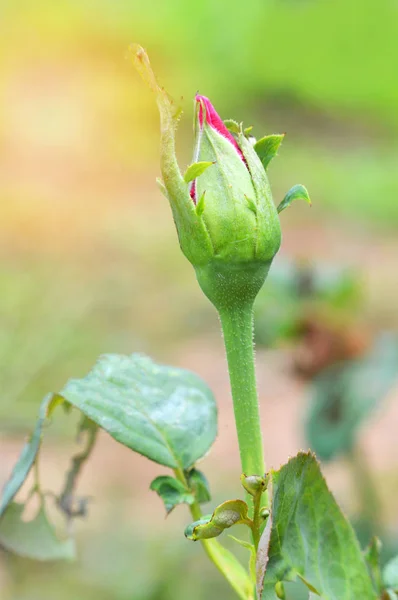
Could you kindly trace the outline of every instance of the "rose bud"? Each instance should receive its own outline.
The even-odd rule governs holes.
[[[182,251],[194,267],[202,289],[219,311],[243,303],[250,305],[263,284],[272,261],[280,246],[281,234],[278,212],[273,202],[266,171],[266,167],[277,151],[284,136],[268,136],[254,144],[246,136],[241,126],[233,122],[227,127],[206,97],[197,94],[195,101],[195,141],[194,160],[182,176],[175,155],[175,130],[179,114],[167,93],[159,86],[151,69],[147,55],[141,47],[133,46],[134,62],[143,77],[156,94],[161,120],[161,166],[163,181],[158,183],[170,203]],[[304,186],[295,186],[281,203],[281,210],[298,197],[310,200]]]

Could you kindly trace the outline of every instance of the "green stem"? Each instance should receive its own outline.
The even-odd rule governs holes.
[[[85,509],[83,505],[77,509],[73,509],[73,496],[78,477],[84,464],[89,457],[94,447],[97,438],[98,426],[86,418],[88,417],[83,417],[81,423],[82,424],[86,424],[87,439],[85,448],[79,453],[72,458],[71,467],[67,474],[63,489],[58,498],[58,504],[61,509],[69,518],[75,516],[80,516],[84,515]]]
[[[257,392],[255,370],[253,340],[253,309],[251,304],[243,307],[233,306],[220,311],[220,318],[223,331],[229,371],[237,432],[241,459],[242,471],[247,475],[256,475],[263,476],[265,471],[258,399]]]
[[[260,531],[261,523],[260,512],[262,497],[262,493],[261,491],[256,494],[253,502],[254,506],[253,511],[253,521],[252,528],[253,540],[256,551],[258,547],[260,539]]]
[[[214,537],[213,539],[201,540],[201,544],[210,560],[229,583],[242,600],[254,600],[254,595],[252,592],[253,587],[250,578],[240,562],[236,559],[234,555],[221,545]],[[202,512],[198,502],[194,502],[189,508],[192,516],[194,520],[199,520],[202,516]],[[175,469],[174,472],[178,480],[189,490],[189,484],[182,469]]]

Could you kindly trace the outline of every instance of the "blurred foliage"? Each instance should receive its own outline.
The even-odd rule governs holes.
[[[266,284],[260,293],[255,306],[256,316],[256,323],[255,334],[257,343],[268,347],[288,342],[296,341],[302,337],[305,323],[308,319],[314,321],[318,318],[325,322],[340,324],[354,321],[353,317],[360,307],[363,296],[361,282],[357,273],[352,269],[314,262],[298,262],[276,259],[269,274]]]
[[[332,4],[315,0],[279,1],[251,0],[245,4],[234,2],[226,4],[203,0],[199,10],[192,14],[192,7],[183,0],[172,0],[166,3],[157,0],[144,4],[136,0],[100,0],[94,3],[61,0],[57,5],[47,0],[38,0],[33,4],[28,0],[5,0],[2,4],[3,18],[17,23],[20,34],[29,32],[30,52],[39,52],[39,41],[43,35],[55,46],[58,54],[69,54],[65,41],[71,42],[73,36],[75,55],[85,49],[106,52],[116,49],[122,40],[133,38],[145,44],[154,56],[158,55],[165,66],[159,69],[173,78],[173,86],[184,94],[189,89],[189,98],[202,84],[210,85],[210,92],[229,88],[228,101],[240,102],[263,94],[293,97],[313,105],[378,115],[381,119],[398,126],[396,106],[398,98],[398,84],[391,75],[389,66],[398,56],[398,27],[396,2],[389,0],[381,0],[376,4],[370,0],[335,0]],[[7,29],[2,41],[13,53],[18,45],[18,31]],[[206,49],[198,53],[198,47]]]
[[[381,336],[368,353],[354,361],[347,361],[324,370],[314,379],[311,389],[311,401],[308,412],[306,426],[307,439],[318,456],[323,460],[330,460],[339,455],[352,452],[357,440],[358,429],[384,399],[398,379],[398,338],[389,336]]]

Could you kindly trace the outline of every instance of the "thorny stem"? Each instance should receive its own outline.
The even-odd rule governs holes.
[[[253,509],[252,532],[254,545],[257,552],[257,550],[260,539],[261,532],[260,531],[261,523],[262,521],[260,516],[261,502],[263,496],[262,494],[263,490],[259,490],[255,496],[253,502]]]
[[[236,425],[242,468],[242,472],[248,475],[264,476],[265,468],[256,381],[253,342],[253,309],[251,304],[243,307],[236,306],[220,311],[220,317],[224,338],[230,378]]]

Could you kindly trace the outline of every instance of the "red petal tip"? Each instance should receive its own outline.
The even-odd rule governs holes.
[[[244,158],[242,152],[237,143],[235,139],[231,133],[227,128],[221,118],[218,114],[210,101],[207,97],[198,94],[194,97],[199,104],[199,123],[201,128],[203,125],[203,106],[205,107],[206,115],[206,123],[214,129],[224,137],[230,141],[237,151],[244,162]]]

